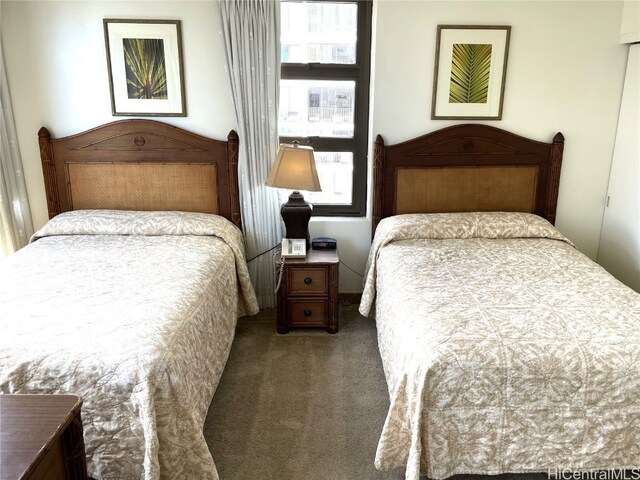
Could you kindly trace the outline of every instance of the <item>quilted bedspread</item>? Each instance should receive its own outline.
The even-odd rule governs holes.
[[[375,312],[380,350],[390,395],[390,407],[378,446],[375,465],[383,470],[406,465],[406,479],[415,480],[422,473],[436,479],[463,473],[545,472],[557,468],[583,469],[639,468],[640,456],[640,297],[574,248],[552,225],[535,215],[515,213],[472,213],[462,214],[403,215],[386,219],[379,224],[370,255],[360,312],[365,315]]]
[[[208,407],[226,362],[238,315],[256,313],[257,305],[246,267],[241,231],[225,219],[214,215],[162,212],[75,211],[56,216],[34,236],[35,242],[0,262],[0,393],[73,393],[84,399],[82,412],[89,475],[99,479],[218,479],[217,473],[202,432]]]

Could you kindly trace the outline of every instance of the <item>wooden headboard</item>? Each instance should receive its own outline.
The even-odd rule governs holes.
[[[550,144],[533,140],[490,126],[478,124],[464,124],[448,127],[395,145],[385,146],[382,136],[377,135],[374,145],[373,224],[372,235],[381,219],[393,215],[407,213],[462,212],[475,211],[523,211],[537,214],[555,224],[560,172],[564,143],[563,134],[557,133]]]
[[[237,174],[238,152],[238,136],[234,130],[229,133],[227,141],[213,140],[161,122],[150,120],[132,119],[112,122],[72,136],[54,139],[44,126],[38,133],[48,206],[49,218],[66,211],[82,209],[150,210],[170,210],[214,213],[225,217],[241,227]]]

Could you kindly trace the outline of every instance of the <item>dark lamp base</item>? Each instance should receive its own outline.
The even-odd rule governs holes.
[[[281,205],[281,215],[285,225],[286,231],[285,238],[296,239],[305,239],[308,250],[310,246],[310,238],[308,226],[312,211],[312,205],[306,201],[300,192],[295,191],[290,194],[288,202]]]

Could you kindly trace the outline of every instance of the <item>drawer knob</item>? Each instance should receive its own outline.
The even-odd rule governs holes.
[[[308,277],[305,277],[304,280],[304,282],[306,285],[310,285],[312,282],[312,278]]]
[[[305,309],[303,313],[304,313],[304,315],[308,317],[311,316],[312,312],[310,309]]]

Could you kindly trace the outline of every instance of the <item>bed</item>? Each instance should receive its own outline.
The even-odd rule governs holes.
[[[406,480],[417,480],[421,474],[438,479],[457,474],[490,474],[581,470],[637,468],[640,457],[640,304],[640,297],[582,254],[554,226],[564,139],[559,132],[550,143],[534,141],[490,126],[475,124],[449,127],[396,145],[386,146],[380,135],[374,145],[374,235],[359,312],[376,318],[379,346],[390,397],[390,407],[379,442],[375,462],[379,470],[406,467]]]
[[[83,397],[83,424],[89,476],[99,479],[218,479],[216,469],[203,435],[204,419],[228,356],[238,316],[257,313],[258,307],[247,271],[240,222],[237,183],[237,135],[232,131],[226,141],[209,139],[160,122],[145,120],[122,120],[75,135],[54,140],[47,129],[40,129],[39,136],[50,221],[34,235],[30,244],[7,258],[0,266],[0,393],[72,393]]]

